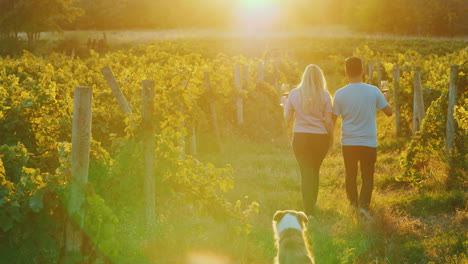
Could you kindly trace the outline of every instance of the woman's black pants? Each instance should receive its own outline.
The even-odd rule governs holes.
[[[301,176],[301,187],[305,213],[308,215],[313,215],[313,210],[317,200],[319,184],[319,174],[320,168],[328,150],[329,140],[329,134],[298,133],[294,133],[293,141],[292,144],[295,155],[300,168]]]

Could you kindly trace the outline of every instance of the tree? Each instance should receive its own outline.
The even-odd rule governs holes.
[[[0,14],[0,30],[3,34],[16,39],[18,38],[18,33],[22,32],[26,33],[28,40],[28,46],[31,47],[35,42],[39,40],[41,32],[53,31],[54,32],[61,32],[62,30],[58,23],[61,20],[72,21],[77,17],[83,14],[83,9],[71,6],[75,0],[0,0],[0,7],[2,11]]]
[[[347,4],[346,11],[349,25],[359,30],[372,33],[377,32],[384,33],[417,35],[424,36],[447,35],[449,36],[466,34],[468,26],[468,2],[465,0],[341,0]]]
[[[4,39],[5,38],[15,38],[15,40],[18,36],[19,31],[18,33],[17,19],[14,11],[16,6],[19,1],[17,0],[0,0],[0,31]]]

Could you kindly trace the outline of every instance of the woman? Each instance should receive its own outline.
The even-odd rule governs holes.
[[[312,64],[306,67],[299,86],[291,91],[287,99],[283,97],[284,103],[284,116],[287,122],[294,120],[294,132],[292,144],[296,159],[299,165],[301,174],[301,186],[305,213],[311,218],[313,218],[315,205],[317,200],[319,183],[319,170],[329,148],[333,143],[333,133],[334,125],[332,119],[332,108],[331,97],[327,89],[326,82],[322,70],[317,66]]]

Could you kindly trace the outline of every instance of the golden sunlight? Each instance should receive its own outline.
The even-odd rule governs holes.
[[[265,30],[270,30],[274,28],[278,22],[280,18],[281,14],[281,10],[278,1],[272,0],[241,0],[235,10],[234,18],[236,19],[235,24],[239,30],[255,33],[254,32]]]
[[[197,251],[193,251],[188,254],[186,263],[189,264],[227,264],[231,263],[231,262],[228,257],[214,254],[214,253],[209,252]]]
[[[273,1],[269,0],[242,0],[240,1],[241,5],[251,7],[264,7],[269,5]]]

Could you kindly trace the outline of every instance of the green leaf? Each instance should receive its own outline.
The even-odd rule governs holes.
[[[9,231],[13,226],[13,220],[8,214],[4,212],[0,212],[0,228],[5,232]]]
[[[39,212],[43,207],[43,199],[44,189],[40,189],[36,191],[29,201],[29,205],[34,212]]]
[[[17,203],[12,203],[11,206],[6,209],[7,213],[8,214],[9,214],[12,219],[17,222],[21,222],[23,220],[24,216],[24,215],[21,211],[18,203],[16,202]]]
[[[67,251],[64,259],[64,263],[67,264],[71,264],[80,263],[83,259],[83,257],[80,252]]]
[[[0,261],[1,264],[8,263],[15,263],[15,260],[18,253],[17,249],[15,249],[8,247],[3,247],[1,248],[0,249],[0,256],[2,257]]]
[[[0,198],[0,207],[2,207],[5,203],[6,205],[6,197],[2,197],[4,198]]]

